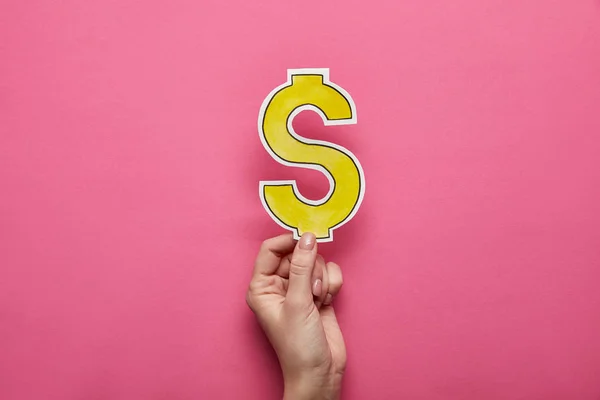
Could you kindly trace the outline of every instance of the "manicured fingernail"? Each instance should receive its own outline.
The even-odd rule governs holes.
[[[318,279],[314,282],[313,287],[313,295],[316,297],[320,297],[322,293],[322,281],[319,279]]]
[[[311,233],[304,233],[300,239],[299,244],[300,249],[307,250],[311,250],[313,249],[315,245],[316,239],[315,235]]]
[[[326,297],[323,303],[325,305],[330,305],[332,301],[332,295],[328,293],[326,296]]]

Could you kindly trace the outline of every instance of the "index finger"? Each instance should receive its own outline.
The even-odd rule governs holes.
[[[293,251],[296,244],[296,241],[291,233],[277,236],[273,238],[264,241],[261,246],[256,259],[253,272],[254,276],[261,275],[271,275],[275,273],[280,265],[281,259]]]

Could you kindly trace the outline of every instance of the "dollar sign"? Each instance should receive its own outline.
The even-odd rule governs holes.
[[[270,181],[260,181],[259,190],[262,203],[269,215],[281,226],[292,231],[297,240],[305,231],[314,233],[318,242],[328,242],[333,240],[333,230],[348,222],[356,213],[363,199],[365,187],[363,170],[357,158],[348,150],[339,145],[323,141],[306,139],[297,135],[292,126],[293,118],[305,109],[317,112],[322,118],[325,125],[355,124],[357,120],[355,103],[344,89],[330,82],[328,69],[297,69],[288,71],[288,79],[286,83],[274,89],[263,102],[260,111],[258,125],[261,140],[266,150],[272,157],[283,165],[317,170],[325,174],[328,179],[330,187],[328,194],[322,199],[317,201],[310,200],[301,195],[294,180]]]

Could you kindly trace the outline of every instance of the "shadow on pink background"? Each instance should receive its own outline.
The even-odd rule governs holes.
[[[287,68],[330,67],[332,81],[349,91],[357,103],[358,125],[324,128],[317,115],[300,115],[294,124],[301,135],[337,142],[355,153],[365,169],[367,193],[356,219],[335,232],[335,242],[320,246],[325,256],[343,267],[345,286],[336,305],[350,355],[343,399],[600,400],[600,28],[600,4],[596,1],[330,1],[47,1],[4,0],[0,6],[0,399],[57,399],[278,399],[282,388],[276,360],[243,300],[256,250],[263,239],[281,232],[263,210],[258,197],[259,179],[298,179],[302,192],[315,199],[327,192],[326,179],[313,171],[298,171],[278,165],[262,148],[255,125],[263,97],[285,80]]]

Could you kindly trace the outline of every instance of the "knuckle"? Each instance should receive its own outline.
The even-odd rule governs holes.
[[[290,264],[289,273],[291,275],[301,276],[305,276],[307,274],[308,268],[300,263],[299,263],[294,259],[293,258]]]
[[[258,279],[257,279],[250,281],[249,290],[248,288],[249,295],[253,296],[260,292],[264,287],[265,285],[263,281]]]
[[[250,295],[256,292],[257,286],[257,282],[254,278],[250,283],[248,289],[248,294]]]
[[[272,286],[276,285],[278,280],[276,276],[269,276],[266,283],[267,283],[267,286]]]
[[[296,251],[292,256],[290,260],[291,267],[293,266],[296,268],[306,269],[310,266],[311,262],[314,264],[315,261],[311,259],[310,255],[300,254],[299,255]]]
[[[253,311],[254,311],[252,296],[250,290],[248,290],[245,297],[246,303],[249,308]]]
[[[265,240],[261,243],[259,251],[260,250],[262,252],[266,250],[268,250],[269,246],[269,239]]]

